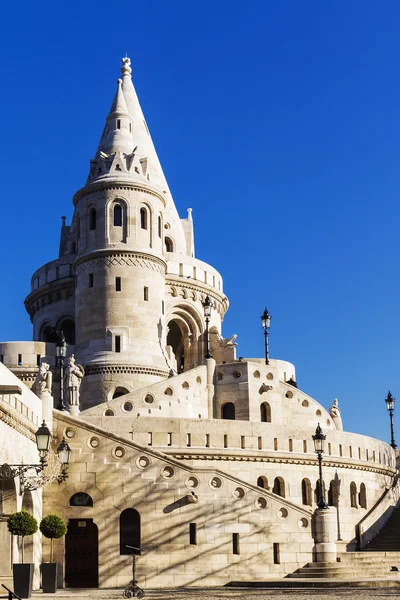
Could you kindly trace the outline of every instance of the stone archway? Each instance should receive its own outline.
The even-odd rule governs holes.
[[[185,336],[184,332],[179,324],[177,320],[172,320],[168,323],[167,346],[171,346],[176,362],[176,369],[178,373],[183,372],[185,365],[185,345],[184,340]]]

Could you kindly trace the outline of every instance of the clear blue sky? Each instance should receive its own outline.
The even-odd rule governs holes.
[[[388,439],[389,428],[384,399],[389,388],[399,398],[398,411],[400,425],[399,213],[400,103],[400,3],[388,0],[315,1],[223,0],[146,0],[118,3],[85,1],[23,2],[3,4],[0,49],[2,62],[1,127],[2,144],[0,340],[31,339],[31,327],[23,306],[33,270],[57,256],[61,215],[72,216],[72,195],[84,183],[115,89],[121,58],[127,52],[132,60],[134,82],[181,217],[192,206],[195,223],[196,255],[221,271],[231,306],[224,322],[224,336],[238,334],[238,355],[263,356],[263,337],[259,318],[265,304],[273,316],[270,337],[271,356],[295,362],[299,386],[327,407],[338,396],[346,429]]]

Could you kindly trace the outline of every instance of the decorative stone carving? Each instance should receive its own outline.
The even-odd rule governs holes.
[[[42,397],[42,395],[51,395],[52,391],[52,374],[48,363],[42,362],[40,366],[36,377],[35,382],[33,387],[35,392],[38,397]]]
[[[343,429],[342,421],[341,416],[341,412],[338,406],[338,401],[336,398],[329,410],[330,414],[331,417],[334,423],[337,430],[342,431]]]

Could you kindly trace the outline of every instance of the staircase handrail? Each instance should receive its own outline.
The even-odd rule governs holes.
[[[400,502],[400,488],[398,476],[396,476],[391,487],[387,488],[383,494],[373,506],[356,525],[356,537],[359,550],[365,548],[373,538],[385,524],[393,511]]]

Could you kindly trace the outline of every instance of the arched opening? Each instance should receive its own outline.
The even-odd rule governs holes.
[[[126,394],[131,393],[125,388],[121,387],[117,387],[114,392],[112,397],[113,399],[118,398]]]
[[[229,420],[235,420],[235,405],[231,402],[227,402],[222,406],[221,415],[222,419]]]
[[[184,340],[183,333],[180,327],[176,321],[173,320],[168,323],[167,345],[171,347],[176,359],[177,369],[178,373],[184,370],[185,361],[184,352]]]
[[[68,345],[75,345],[75,323],[72,319],[68,318],[59,322],[58,327],[57,325],[57,330],[63,331],[65,338],[66,341]]]
[[[276,477],[274,481],[273,490],[272,488],[273,493],[282,497],[285,497],[285,485],[284,481],[282,477]]]
[[[328,505],[331,506],[338,506],[338,485],[337,481],[333,480],[331,480],[328,492]]]
[[[168,252],[172,252],[174,251],[174,247],[173,242],[170,237],[165,237],[165,251]]]
[[[121,512],[120,519],[120,554],[123,555],[140,554],[141,542],[141,530],[140,515],[138,511],[132,508],[128,508]],[[132,547],[137,550],[128,547],[128,546]]]
[[[271,408],[268,402],[263,402],[260,406],[260,414],[261,422],[271,422]]]
[[[143,229],[147,230],[148,228],[148,213],[146,209],[147,208],[142,207],[140,210],[140,223],[141,229]]]
[[[302,504],[307,506],[311,506],[312,504],[312,489],[310,480],[308,478],[304,478],[302,481],[301,485],[302,497]]]
[[[355,483],[356,482],[351,482],[350,487],[350,506],[356,508],[357,508],[357,487]]]
[[[97,222],[96,224],[97,218],[96,209],[94,208],[92,208],[89,213],[89,230],[95,230],[96,228]]]
[[[367,502],[366,491],[366,487],[364,483],[361,483],[360,485],[359,500],[359,504],[361,508],[367,509]]]
[[[70,499],[70,506],[81,507],[93,507],[93,500],[91,496],[84,492],[76,492]]]
[[[41,327],[39,334],[39,341],[55,343],[57,342],[57,337],[55,328],[52,327],[48,324],[45,325]]]
[[[113,222],[114,226],[122,227],[122,209],[121,205],[115,203],[114,208]]]
[[[266,477],[264,476],[259,476],[257,480],[257,486],[258,486],[264,489],[269,489],[268,485],[268,481]]]
[[[162,221],[161,216],[158,216],[158,235],[160,239],[162,236]]]
[[[98,529],[92,518],[80,518],[78,519],[69,519],[68,530],[65,539],[65,581],[66,587],[74,587],[91,588],[98,587]]]

